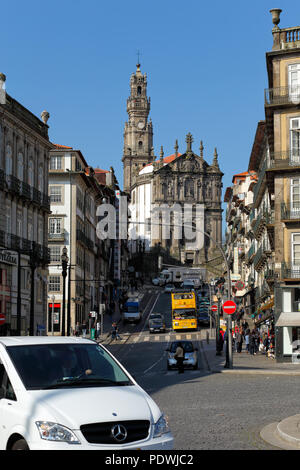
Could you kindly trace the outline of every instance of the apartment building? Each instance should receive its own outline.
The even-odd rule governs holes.
[[[110,269],[109,264],[112,257],[110,244],[98,239],[96,231],[98,219],[96,214],[97,208],[108,195],[109,191],[98,182],[97,175],[89,165],[80,151],[66,146],[54,145],[50,153],[49,176],[49,190],[51,209],[51,214],[49,218],[48,235],[50,254],[48,289],[48,332],[55,334],[69,334],[74,330],[76,323],[82,324],[89,321],[90,312],[99,312],[99,304],[109,300],[111,293],[109,274]],[[63,276],[63,256],[66,252],[67,258],[65,262],[65,276]]]
[[[50,205],[48,195],[48,177],[49,153],[51,146],[48,135],[48,128],[47,121],[50,115],[45,111],[41,113],[42,120],[37,117],[13,98],[6,93],[3,87],[5,80],[5,75],[0,73],[0,87],[1,91],[0,110],[0,312],[1,316],[0,335],[25,334],[46,334],[47,288],[47,265],[49,260],[47,235],[48,217],[50,210]]]
[[[252,182],[248,188],[253,194],[253,200],[249,218],[247,235],[249,240],[245,260],[249,275],[248,289],[253,301],[252,315],[255,323],[262,331],[272,331],[275,335],[275,353],[277,361],[290,361],[297,357],[300,344],[300,27],[279,28],[281,9],[271,9],[273,21],[273,46],[271,51],[266,53],[268,87],[265,91],[265,120],[258,123],[248,167],[248,173],[257,174],[257,180]],[[229,191],[227,195],[228,203],[231,197]],[[234,245],[227,250],[235,250]],[[232,236],[228,244],[232,245]]]

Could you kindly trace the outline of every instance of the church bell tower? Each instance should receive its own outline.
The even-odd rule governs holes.
[[[131,75],[130,82],[130,96],[127,101],[128,122],[125,123],[124,136],[123,160],[124,183],[124,191],[130,191],[135,182],[136,177],[139,171],[147,164],[152,162],[154,158],[152,121],[148,119],[150,108],[150,98],[147,98],[147,76],[142,74],[140,69],[140,65],[138,62],[136,72]]]

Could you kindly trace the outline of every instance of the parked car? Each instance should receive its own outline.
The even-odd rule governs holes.
[[[164,317],[162,314],[158,313],[151,313],[149,317],[149,321],[148,323],[149,327],[149,331],[150,333],[159,332],[165,332],[166,330],[165,322]]]
[[[166,293],[170,293],[174,291],[175,290],[175,286],[172,284],[167,284],[165,287],[164,292]]]
[[[198,367],[198,353],[197,355],[198,348],[194,346],[192,342],[188,341],[174,341],[166,351],[168,352],[167,363],[167,369],[169,370],[173,368],[177,368],[177,363],[174,355],[178,346],[178,343],[181,343],[185,353],[184,364],[185,367],[190,367],[196,370]]]
[[[0,414],[1,418],[0,437],[0,450],[127,450],[131,449],[162,450],[173,449],[173,438],[168,425],[167,420],[153,400],[105,347],[89,339],[65,337],[23,336],[25,337],[0,337]]]
[[[157,278],[153,278],[152,280],[152,284],[155,286],[159,286],[160,284],[160,280]]]

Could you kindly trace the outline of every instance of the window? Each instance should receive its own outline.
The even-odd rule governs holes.
[[[39,167],[38,176],[38,189],[42,194],[44,190],[44,176],[43,167],[41,166]]]
[[[53,262],[61,262],[61,247],[59,246],[51,246],[50,249],[50,261]]]
[[[296,104],[299,104],[300,100],[300,64],[291,64],[293,65],[289,65],[288,69],[289,87],[289,96],[292,102]]]
[[[50,167],[49,165],[50,170],[53,170],[62,169],[62,156],[50,156]]]
[[[299,218],[300,216],[300,179],[298,178],[292,178],[291,181],[291,208],[290,206],[291,214],[291,218]]]
[[[4,366],[1,362],[0,364],[0,399],[3,398],[10,400],[16,401],[16,396]]]
[[[7,175],[11,175],[12,173],[12,149],[10,145],[8,144],[6,147],[6,173]]]
[[[62,187],[60,186],[50,186],[50,202],[53,203],[62,202]]]
[[[141,86],[138,86],[137,89],[137,95],[140,96],[141,94]]]
[[[61,277],[59,276],[49,276],[49,281],[48,288],[49,286],[49,291],[53,292],[57,292],[60,291],[60,281]]]
[[[6,231],[7,233],[11,233],[11,206],[10,201],[7,201],[6,206]]]
[[[294,269],[298,269],[296,270],[299,271],[300,265],[300,233],[293,233],[292,236],[292,264]]]
[[[34,178],[33,161],[31,160],[29,160],[28,167],[28,184],[31,186],[35,185],[34,184]]]
[[[21,181],[23,181],[24,173],[24,165],[23,156],[22,152],[19,152],[18,155],[18,163],[17,174],[17,178]]]
[[[58,234],[62,233],[62,218],[50,218],[49,221],[49,233],[52,234]]]
[[[296,118],[290,119],[290,157],[291,163],[295,162],[293,163],[299,164],[300,160],[300,117]]]

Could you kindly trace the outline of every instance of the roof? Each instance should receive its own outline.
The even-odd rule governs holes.
[[[236,179],[240,179],[245,180],[247,176],[250,176],[251,181],[252,180],[257,179],[256,173],[253,171],[248,171],[233,175],[232,181],[234,185],[235,184],[237,183]]]
[[[88,343],[92,343],[90,339],[78,338],[74,337],[48,336],[7,336],[3,337],[0,337],[0,344],[3,344],[5,346],[17,346],[36,345],[53,344]]]
[[[257,170],[259,166],[261,154],[262,149],[263,151],[262,144],[264,140],[264,139],[266,127],[266,122],[262,120],[258,122],[258,123],[254,140],[252,150],[250,156],[248,170]]]
[[[73,147],[61,145],[53,143],[52,143],[56,148],[69,149],[73,149]]]

